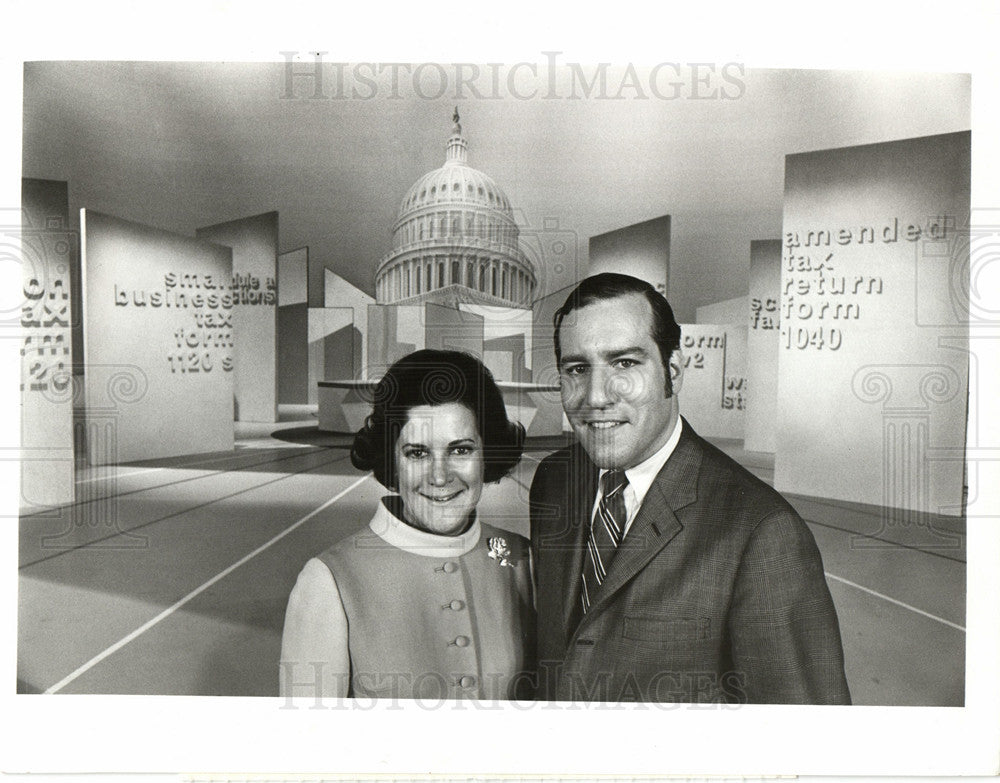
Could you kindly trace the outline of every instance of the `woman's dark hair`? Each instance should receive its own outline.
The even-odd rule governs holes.
[[[394,455],[396,442],[412,408],[423,405],[462,404],[474,414],[484,448],[484,482],[494,482],[502,478],[517,464],[522,454],[525,432],[521,423],[509,421],[501,393],[489,370],[476,358],[463,352],[425,349],[407,355],[392,365],[374,389],[373,410],[355,436],[351,452],[351,463],[360,470],[372,470],[376,479],[390,490],[398,489]]]

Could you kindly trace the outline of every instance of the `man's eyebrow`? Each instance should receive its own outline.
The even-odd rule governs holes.
[[[602,355],[606,358],[612,359],[619,358],[626,355],[634,355],[647,356],[648,352],[642,346],[633,346],[619,349],[605,353]]]
[[[649,353],[646,349],[640,346],[629,346],[603,352],[599,357],[605,361],[612,361],[625,356],[633,356],[648,357]],[[560,365],[569,364],[585,364],[589,363],[589,359],[583,355],[571,354],[564,354],[561,359]]]

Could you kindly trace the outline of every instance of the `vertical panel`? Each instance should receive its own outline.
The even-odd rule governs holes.
[[[277,352],[278,398],[279,404],[304,404],[308,402],[309,362],[308,317],[309,309],[305,302],[298,304],[279,306],[277,320]]]
[[[230,249],[88,210],[81,210],[84,301],[87,446],[92,465],[233,449],[233,377],[234,361],[232,313],[235,293],[231,288],[232,256]]]
[[[699,324],[744,324],[746,320],[746,309],[748,305],[748,297],[742,296],[702,306],[696,308],[695,322]]]
[[[277,333],[276,343],[278,388],[278,404],[303,404],[309,402],[308,331],[307,279],[308,248],[303,247],[277,255],[278,289]]]
[[[307,303],[307,273],[309,254],[309,247],[304,247],[277,254],[278,294],[278,306],[284,306]]]
[[[355,363],[352,371],[346,374],[345,378],[362,379],[368,365],[367,354],[367,339],[368,307],[375,304],[375,299],[328,269],[323,269],[324,298],[326,307],[351,307],[354,311],[354,325],[360,336],[360,349],[355,352]]]
[[[603,272],[617,272],[634,276],[650,283],[665,297],[669,291],[670,236],[671,220],[669,214],[661,217],[636,224],[590,238],[588,276]]]
[[[739,325],[682,324],[682,351],[685,363],[682,387],[679,395],[680,411],[700,436],[707,437],[742,439],[744,434],[747,387],[745,376],[746,362],[746,327]]]
[[[499,381],[529,382],[531,378],[532,344],[532,310],[469,304],[460,304],[460,309],[483,317],[484,362]]]
[[[554,333],[553,320],[555,312],[561,307],[576,285],[574,284],[537,299],[532,306],[532,382],[542,384],[557,384],[559,380],[554,348]]]
[[[423,306],[415,305],[373,305],[368,306],[368,333],[367,338],[368,350],[367,378],[379,379],[390,365],[406,354],[425,347],[425,311]]]
[[[781,248],[781,240],[760,240],[751,242],[749,290],[749,306],[743,312],[748,319],[747,360],[747,375],[749,398],[746,417],[745,448],[750,451],[774,453],[776,446],[776,436],[780,315],[779,316]]]
[[[200,228],[195,233],[198,238],[232,248],[234,306],[232,315],[235,345],[234,364],[234,379],[237,419],[242,421],[273,422],[277,420],[277,283],[278,212],[271,212]]]
[[[353,336],[356,332],[353,308],[308,308],[308,391],[310,404],[318,402],[317,383],[321,380],[351,380],[352,376],[344,370],[354,364],[355,340]]]
[[[970,134],[966,132],[792,155],[786,158],[781,286],[778,426],[775,481],[779,490],[880,505],[893,509],[954,513],[961,509],[968,378],[968,245],[958,233],[969,220]],[[906,515],[891,522],[907,523]]]
[[[18,238],[23,266],[23,301],[20,320],[22,331],[21,362],[21,506],[23,510],[67,504],[74,500],[73,395],[72,371],[73,365],[72,334],[79,317],[71,301],[80,297],[72,292],[79,235],[69,230],[68,186],[64,181],[22,179],[22,223]]]
[[[469,312],[427,302],[423,307],[424,319],[424,343],[426,348],[463,351],[473,355],[482,360],[483,350],[484,319],[479,315]]]

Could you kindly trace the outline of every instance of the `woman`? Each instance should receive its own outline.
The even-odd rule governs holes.
[[[282,643],[281,691],[318,695],[408,698],[522,698],[526,693],[534,627],[527,540],[479,521],[475,511],[485,482],[499,481],[521,458],[524,427],[508,420],[502,397],[489,371],[474,357],[454,351],[420,350],[394,363],[375,388],[373,412],[355,438],[350,458],[357,469],[372,470],[376,479],[395,494],[382,499],[368,527],[335,544],[305,565],[289,598]]]

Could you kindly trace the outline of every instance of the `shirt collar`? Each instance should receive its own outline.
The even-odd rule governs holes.
[[[417,529],[406,523],[390,510],[390,506],[399,504],[397,496],[387,496],[381,501],[369,526],[374,533],[390,545],[414,554],[436,558],[461,556],[472,550],[479,542],[481,535],[481,527],[477,516],[466,531],[456,536],[440,535]]]
[[[682,428],[682,418],[678,416],[670,436],[662,447],[644,461],[633,467],[625,470],[625,474],[629,482],[627,490],[630,490],[635,502],[633,508],[628,509],[631,518],[642,502],[653,482],[678,444]],[[599,476],[603,476],[607,469],[602,469]]]

